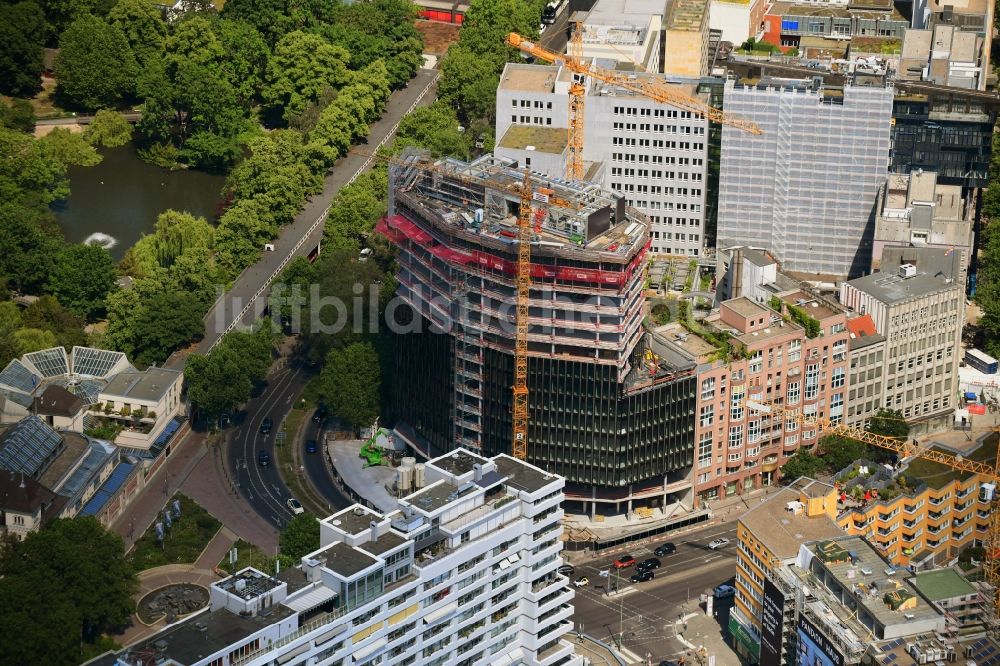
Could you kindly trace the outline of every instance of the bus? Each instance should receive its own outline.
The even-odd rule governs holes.
[[[996,374],[998,371],[998,361],[992,357],[977,349],[967,349],[964,360],[966,365],[975,369],[984,374]]]
[[[565,0],[553,0],[547,4],[543,11],[542,18],[542,24],[549,25],[555,23],[557,15],[562,6],[565,2]]]

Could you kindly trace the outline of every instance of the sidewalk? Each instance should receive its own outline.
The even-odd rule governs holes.
[[[589,636],[572,632],[565,637],[573,642],[575,653],[588,660],[590,666],[626,666],[629,662],[616,652],[608,645]]]
[[[237,540],[237,535],[227,528],[223,526],[210,541],[193,564],[171,564],[153,568],[139,573],[139,590],[136,597],[137,601],[149,593],[170,584],[183,583],[195,584],[207,588],[214,582],[220,579],[214,569]],[[124,646],[133,644],[159,631],[166,626],[166,617],[162,618],[151,625],[144,625],[134,613],[131,617],[132,625],[115,639]]]
[[[710,658],[714,656],[716,664],[734,665],[742,663],[726,640],[728,629],[720,624],[720,619],[707,615],[699,599],[693,599],[682,606],[684,616],[676,621],[674,629],[676,638],[686,649],[673,657],[675,661],[683,657],[686,664],[706,664]],[[723,614],[728,619],[728,610]]]

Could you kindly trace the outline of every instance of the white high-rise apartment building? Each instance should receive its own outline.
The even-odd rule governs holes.
[[[708,142],[707,121],[699,116],[588,78],[584,118],[584,158],[587,168],[585,178],[623,195],[627,204],[650,217],[652,252],[694,256],[701,254],[705,243],[704,223],[707,185]],[[568,95],[573,73],[560,66],[513,64],[507,64],[498,87],[495,155],[513,159],[551,177],[564,177],[567,166]],[[695,84],[678,85],[679,91],[695,96]],[[656,75],[637,73],[636,77],[651,77]]]
[[[841,88],[823,87],[810,80],[768,79],[749,83],[727,80],[724,92],[725,112],[755,122],[764,132],[757,136],[729,127],[723,127],[719,192],[718,248],[747,245],[771,251],[784,272],[833,280],[865,274],[870,266],[877,195],[886,178],[889,157],[893,94],[892,85],[846,85]]]
[[[573,592],[568,580],[557,572],[561,559],[563,479],[505,455],[485,459],[460,448],[417,468],[425,487],[399,501],[398,509],[385,515],[358,505],[321,520],[321,548],[301,559],[301,564],[273,577],[251,568],[211,585],[210,607],[101,662],[123,666],[158,663],[192,666],[343,666],[423,666],[509,664],[540,666],[582,666],[582,660],[564,636],[572,628]]]

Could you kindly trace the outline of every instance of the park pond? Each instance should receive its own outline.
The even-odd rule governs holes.
[[[158,215],[168,209],[186,211],[213,221],[218,209],[225,176],[190,170],[169,171],[144,162],[138,156],[133,144],[118,148],[101,150],[104,160],[94,167],[71,167],[69,171],[71,194],[68,199],[53,204],[52,208],[68,243],[87,242],[100,244],[109,249],[115,260],[120,260],[126,251],[144,234],[151,233]]]

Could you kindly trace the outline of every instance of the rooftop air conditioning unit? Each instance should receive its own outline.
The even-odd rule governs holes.
[[[912,264],[901,264],[899,268],[899,277],[906,279],[914,277],[916,274],[916,267]]]

